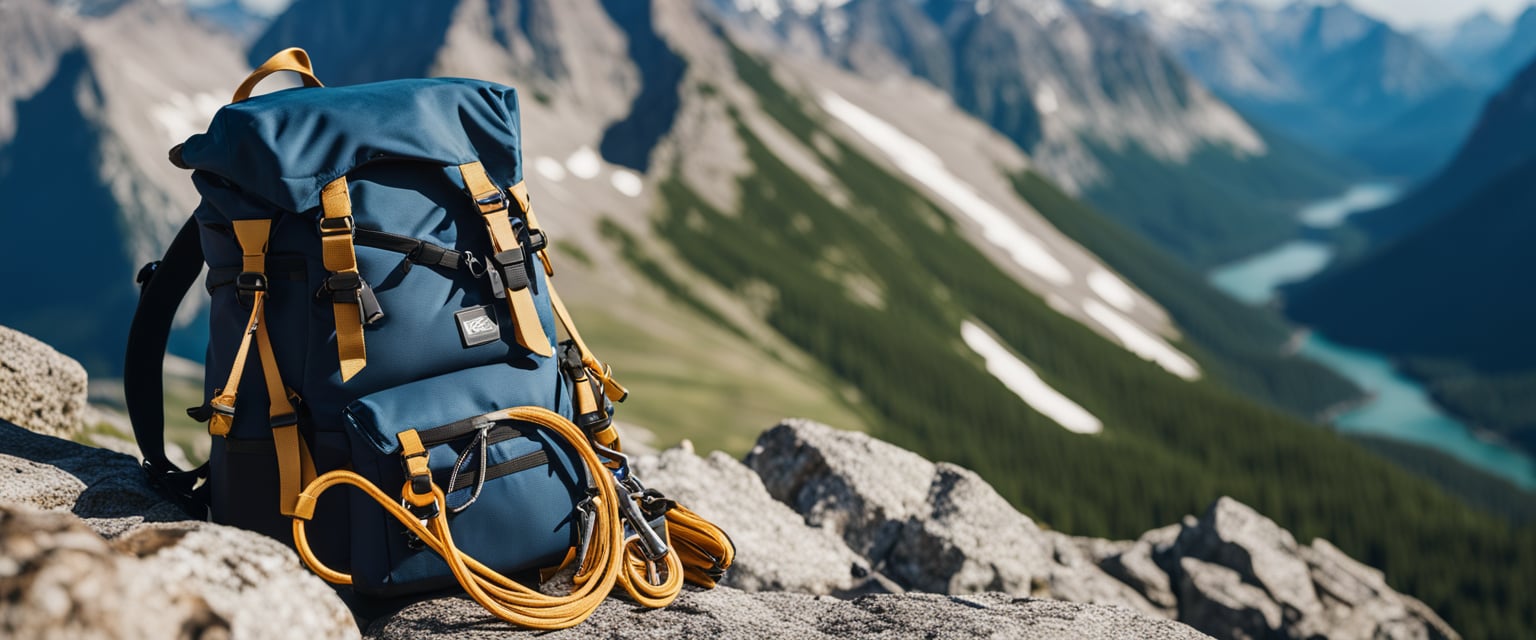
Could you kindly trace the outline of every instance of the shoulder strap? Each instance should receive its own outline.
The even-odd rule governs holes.
[[[164,454],[163,361],[172,324],[178,306],[199,275],[204,261],[197,221],[190,216],[159,262],[150,263],[140,273],[141,296],[130,326],[124,368],[124,384],[125,400],[136,440],[144,458],[144,467],[152,483],[171,492],[187,506],[199,505],[203,502],[194,491],[197,480],[206,476],[206,464],[193,471],[179,470]]]

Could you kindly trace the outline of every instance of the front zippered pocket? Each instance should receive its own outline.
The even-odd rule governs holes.
[[[486,412],[487,398],[517,396],[488,386],[505,381],[499,376],[470,370],[419,381],[365,396],[348,407],[345,413],[356,470],[392,496],[405,485],[398,433],[414,429],[425,447],[433,481],[447,496],[448,523],[456,545],[463,552],[504,575],[515,575],[558,565],[578,540],[576,505],[586,498],[587,474],[572,446],[544,427],[505,418],[505,408]],[[451,587],[456,582],[446,564],[432,550],[424,548],[401,525],[369,498],[352,499],[352,559],[354,586],[361,593],[378,596],[394,596]]]

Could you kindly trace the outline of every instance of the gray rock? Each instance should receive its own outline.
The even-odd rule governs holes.
[[[947,463],[931,463],[915,454],[859,433],[840,431],[808,421],[786,421],[762,435],[746,462],[759,474],[770,494],[799,512],[809,524],[834,531],[879,570],[909,589],[952,594],[990,591],[1123,606],[1143,612],[1177,618],[1221,638],[1313,637],[1431,638],[1454,637],[1456,633],[1422,603],[1389,589],[1380,573],[1351,559],[1323,540],[1306,547],[1273,521],[1229,497],[1216,500],[1202,516],[1150,531],[1134,542],[1071,537],[1044,529],[1014,508],[977,474]]]
[[[1093,563],[1102,565],[1108,559],[1122,554],[1132,549],[1135,545],[1135,541],[1119,541],[1077,536],[1072,536],[1072,540]]]
[[[841,431],[808,420],[787,420],[762,434],[745,461],[761,478],[770,495],[799,512],[808,524],[824,528],[842,537],[857,552],[869,558],[883,558],[898,541],[908,516],[926,511],[929,488],[937,466],[921,456],[861,433]]]
[[[1213,504],[1201,518],[1180,524],[1176,539],[1166,542],[1171,527],[1157,530],[1144,536],[1157,566],[1171,573],[1178,601],[1179,619],[1215,636],[1238,638],[1267,636],[1305,638],[1322,635],[1333,638],[1458,638],[1457,633],[1422,602],[1390,589],[1380,571],[1357,562],[1322,538],[1307,546],[1299,545],[1290,533],[1244,504],[1224,497]],[[1156,574],[1141,561],[1139,547],[1105,563],[1111,573],[1134,584],[1152,600],[1157,589]],[[1113,566],[1118,560],[1126,571]]]
[[[1130,544],[1119,553],[1100,557],[1099,566],[1111,576],[1131,586],[1164,614],[1171,617],[1177,615],[1178,601],[1168,574],[1154,560],[1155,555],[1164,552],[1177,539],[1182,527],[1176,524],[1145,532],[1136,542]]]
[[[679,446],[655,456],[643,456],[635,460],[635,472],[651,487],[659,490],[726,530],[738,551],[724,584],[748,591],[795,591],[821,595],[883,590],[867,561],[849,548],[841,538],[825,529],[807,526],[799,515],[770,496],[757,475],[738,461],[718,451],[703,459],[693,453],[691,446]]]
[[[1227,497],[1222,497],[1209,507],[1196,526],[1183,528],[1170,550],[1180,558],[1193,558],[1230,568],[1240,574],[1245,582],[1260,587],[1284,609],[1287,620],[1317,619],[1322,612],[1322,604],[1317,595],[1306,561],[1301,558],[1299,546],[1291,533],[1246,505]]]
[[[1237,571],[1224,566],[1189,557],[1179,559],[1179,579],[1178,588],[1180,612],[1179,619],[1199,630],[1218,638],[1241,640],[1267,638],[1284,626],[1284,613],[1262,588],[1247,583]]]
[[[1065,639],[1137,638],[1151,640],[1206,637],[1179,623],[1149,617],[1118,607],[1024,598],[995,593],[961,596],[910,593],[869,595],[850,600],[793,593],[748,593],[724,587],[706,591],[688,587],[670,607],[652,611],[613,598],[603,604],[589,620],[573,628],[554,632],[516,631],[490,616],[472,601],[461,597],[420,602],[371,625],[367,635],[377,640],[413,640],[426,637],[464,639],[513,637],[523,635],[555,640],[583,638],[708,638],[722,640],[857,638],[1012,638]]]
[[[839,532],[852,548],[866,555],[874,566],[908,588],[940,593],[995,591],[1084,602],[1112,603],[1151,613],[1159,610],[1133,589],[1103,572],[1074,539],[1062,534],[1041,530],[1031,519],[1017,511],[988,484],[971,471],[946,463],[934,464],[910,452],[859,433],[840,431],[809,421],[787,421],[763,434],[747,459],[773,495],[798,510],[808,523]]]
[[[146,569],[138,559],[114,551],[107,542],[68,513],[40,511],[25,506],[0,504],[0,636],[18,638],[228,638],[231,629],[228,620],[218,615],[199,594],[176,588],[169,576]]]
[[[346,638],[359,636],[352,614],[333,589],[309,571],[286,545],[266,536],[236,528],[204,522],[149,523],[135,528],[115,540],[113,546],[141,557],[143,570],[173,584],[169,591],[196,594],[205,599],[210,609],[228,622],[235,638]]]
[[[554,637],[859,637],[1201,637],[1189,628],[1147,616],[1175,616],[1216,637],[1455,638],[1455,632],[1420,602],[1390,590],[1382,575],[1320,540],[1303,547],[1285,530],[1242,504],[1223,498],[1200,518],[1148,532],[1135,542],[1076,538],[1044,529],[1014,509],[978,475],[954,465],[933,462],[867,436],[803,422],[787,423],[765,433],[745,466],[718,452],[702,459],[685,446],[634,461],[645,481],[721,525],[735,536],[739,554],[728,583],[747,589],[688,590],[668,609],[651,612],[613,598],[589,622]],[[356,637],[355,622],[339,598],[281,544],[257,534],[194,520],[149,488],[135,459],[0,423],[0,604],[0,636]],[[373,618],[373,637],[501,637],[513,631],[465,598],[429,599]],[[821,597],[898,590],[905,586],[941,593],[862,595],[852,600]]]
[[[1434,612],[1417,599],[1397,593],[1388,586],[1382,573],[1351,558],[1325,539],[1315,539],[1310,546],[1302,547],[1301,554],[1309,566],[1314,584],[1324,604],[1326,612],[1324,626],[1333,638],[1458,638],[1458,634]]]
[[[151,488],[138,462],[129,456],[31,432],[0,420],[0,478],[0,502],[20,503],[43,509],[65,509],[84,519],[87,525],[102,535],[112,538],[141,523],[189,520],[189,515]]]
[[[66,438],[71,438],[83,429],[88,412],[86,372],[80,364],[30,336],[0,325],[0,420],[12,422],[38,432]]]
[[[0,421],[0,505],[8,515],[6,542],[0,549],[0,583],[18,575],[16,567],[44,566],[22,581],[6,583],[17,598],[0,597],[0,603],[27,602],[36,605],[32,614],[3,603],[5,629],[57,629],[58,637],[218,637],[263,638],[308,637],[356,637],[359,633],[349,611],[332,589],[302,566],[294,552],[280,542],[252,532],[195,520],[151,489],[137,462],[128,456],[38,434]],[[52,582],[39,582],[38,576],[62,576]],[[4,637],[30,637],[32,633],[0,634]],[[69,622],[51,617],[62,610]],[[81,617],[75,611],[95,612]]]

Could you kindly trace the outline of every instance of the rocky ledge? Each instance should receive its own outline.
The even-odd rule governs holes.
[[[582,625],[550,637],[1027,637],[1054,638],[1455,638],[1455,632],[1419,601],[1389,589],[1381,573],[1355,561],[1322,539],[1303,546],[1274,522],[1232,499],[1220,498],[1202,514],[1124,542],[1074,537],[1042,528],[1012,507],[978,475],[955,465],[934,462],[874,438],[805,421],[788,421],[765,432],[744,462],[718,452],[700,458],[686,445],[636,459],[641,478],[729,530],[738,547],[737,561],[723,587],[708,591],[689,588],[667,610],[645,610],[613,597]],[[8,416],[0,428],[0,637],[278,638],[283,637],[459,638],[504,637],[514,632],[462,596],[431,599],[356,618],[332,589],[304,569],[290,549],[257,534],[195,520],[149,488],[135,458],[18,428]],[[40,387],[28,380],[31,408],[78,397],[75,382]],[[0,377],[0,398],[18,394],[17,381]],[[12,363],[12,354],[0,348],[0,365]]]

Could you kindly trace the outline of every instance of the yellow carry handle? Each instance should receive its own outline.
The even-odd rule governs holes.
[[[279,52],[271,57],[250,74],[239,86],[232,97],[231,104],[248,99],[257,84],[270,75],[282,71],[291,71],[300,75],[305,87],[324,87],[314,74],[310,59],[306,51],[300,48],[294,47]]]

